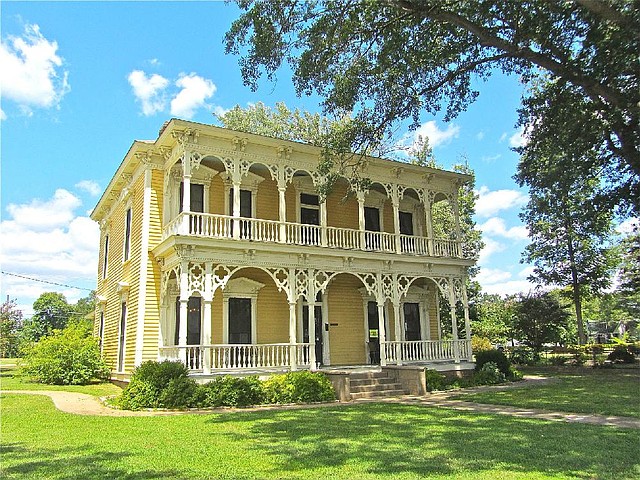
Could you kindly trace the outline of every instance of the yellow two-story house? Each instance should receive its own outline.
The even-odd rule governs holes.
[[[456,173],[375,158],[364,159],[362,175],[370,180],[368,187],[341,177],[325,199],[317,194],[316,186],[325,180],[316,172],[321,153],[318,147],[174,119],[165,124],[155,141],[134,141],[92,214],[101,231],[95,331],[115,379],[126,380],[134,368],[145,360],[180,359],[195,377],[229,373],[261,372],[369,365],[404,365],[471,361],[470,331],[465,284],[466,270],[474,262],[463,255],[457,207],[459,186],[470,178]],[[439,201],[450,202],[454,226],[445,239],[433,237],[432,206]],[[449,311],[440,311],[439,295],[449,300]],[[456,304],[462,304],[465,318],[456,318]],[[442,324],[453,334],[443,335]]]

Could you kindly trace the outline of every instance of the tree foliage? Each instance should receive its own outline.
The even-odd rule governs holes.
[[[616,292],[619,297],[619,305],[626,313],[629,320],[640,321],[640,233],[638,229],[623,239],[620,245],[621,257],[620,269],[619,274],[620,284]]]
[[[503,298],[498,295],[484,294],[478,297],[476,306],[477,310],[477,320],[473,323],[472,328],[474,335],[486,338],[495,344],[506,344],[507,340],[510,336],[511,328],[516,309],[516,302],[512,297]]]
[[[523,260],[534,265],[534,273],[528,279],[548,286],[571,287],[580,344],[586,342],[583,324],[581,303],[585,295],[596,293],[609,286],[615,267],[615,257],[611,242],[613,231],[613,218],[611,210],[599,208],[595,199],[601,179],[597,172],[580,172],[570,167],[576,164],[576,159],[571,152],[564,152],[550,144],[544,152],[524,152],[516,179],[522,184],[527,181],[530,188],[529,200],[520,217],[528,226],[530,241],[523,255]]]
[[[568,326],[569,313],[555,296],[547,292],[535,292],[519,296],[513,323],[513,335],[537,351],[541,351],[544,343],[564,343]]]
[[[637,191],[640,174],[640,95],[637,60],[639,48],[640,12],[630,0],[551,2],[543,0],[489,2],[455,0],[325,1],[282,0],[277,2],[238,0],[238,4],[244,12],[232,25],[225,38],[227,53],[243,53],[240,64],[244,82],[255,90],[262,75],[273,81],[283,63],[289,63],[293,69],[294,84],[298,95],[320,94],[326,113],[352,112],[355,120],[344,139],[351,139],[353,144],[376,146],[390,136],[396,122],[409,119],[416,128],[423,113],[437,114],[444,106],[446,122],[462,111],[479,96],[472,84],[474,78],[487,79],[495,70],[518,74],[527,82],[542,75],[548,76],[557,86],[549,104],[541,103],[547,94],[533,98],[521,121],[530,127],[529,135],[536,139],[536,129],[540,128],[540,138],[553,129],[565,145],[578,138],[581,146],[597,153],[594,160],[612,174],[608,190],[616,201],[625,201],[637,208],[637,202],[628,196]],[[536,121],[534,104],[545,110],[539,127]],[[621,176],[613,175],[617,168]]]
[[[18,353],[18,335],[22,320],[22,311],[17,308],[17,304],[15,300],[7,299],[0,307],[0,358],[16,357]]]
[[[47,292],[40,295],[33,305],[34,315],[29,319],[25,321],[21,335],[23,342],[36,342],[49,335],[55,330],[61,330],[66,326],[72,313],[72,308],[67,302],[66,298],[63,294],[56,292]]]

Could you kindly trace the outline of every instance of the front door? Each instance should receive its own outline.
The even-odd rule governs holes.
[[[229,336],[228,341],[229,344],[252,344],[251,317],[251,298],[230,298],[228,308],[228,332]]]
[[[319,304],[314,307],[315,325],[315,348],[316,360],[319,365],[323,365],[323,329],[322,308]],[[303,305],[303,343],[309,343],[309,305]]]
[[[420,318],[419,305],[418,303],[404,303],[403,305],[405,336],[405,341],[414,341],[421,340]]]
[[[380,350],[379,327],[379,321],[378,308],[376,302],[370,301],[367,305],[368,331],[367,335],[368,339],[369,361],[370,364],[380,364]]]

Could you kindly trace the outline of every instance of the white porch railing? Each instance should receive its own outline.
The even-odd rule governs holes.
[[[320,246],[350,250],[359,250],[392,253],[397,253],[396,234],[384,232],[364,231],[353,229],[303,224],[251,218],[236,218],[229,216],[190,212],[183,212],[177,217],[166,225],[163,232],[165,238],[175,235],[188,235],[202,237],[236,239],[264,242],[275,242],[306,246]],[[428,237],[408,235],[399,235],[401,253],[417,255],[430,255],[438,257],[460,257],[462,253],[458,241],[446,239],[434,239],[430,242]]]
[[[451,340],[433,341],[429,340],[413,341],[388,341],[384,344],[386,359],[387,363],[395,364],[404,363],[436,361],[450,360],[471,359],[471,342],[465,339],[463,340]]]
[[[230,370],[289,369],[292,365],[292,354],[295,355],[293,364],[303,367],[309,366],[309,343],[290,344],[285,342],[276,344],[259,344],[255,345],[245,344],[197,345],[160,347],[160,360],[180,360],[184,362],[189,370],[195,372],[209,373],[213,371]]]

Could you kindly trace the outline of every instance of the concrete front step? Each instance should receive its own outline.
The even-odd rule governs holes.
[[[397,383],[395,379],[390,377],[379,377],[381,378],[360,379],[356,379],[350,378],[351,389],[352,388],[360,386],[379,385],[384,385]]]
[[[408,393],[402,389],[395,389],[391,390],[376,391],[364,392],[351,392],[351,399],[355,400],[367,398],[377,398],[397,396],[405,395]]]
[[[381,392],[385,391],[402,389],[402,385],[398,383],[394,382],[394,383],[381,384],[373,385],[361,385],[355,386],[351,385],[351,392],[354,393],[377,391],[381,391]]]

